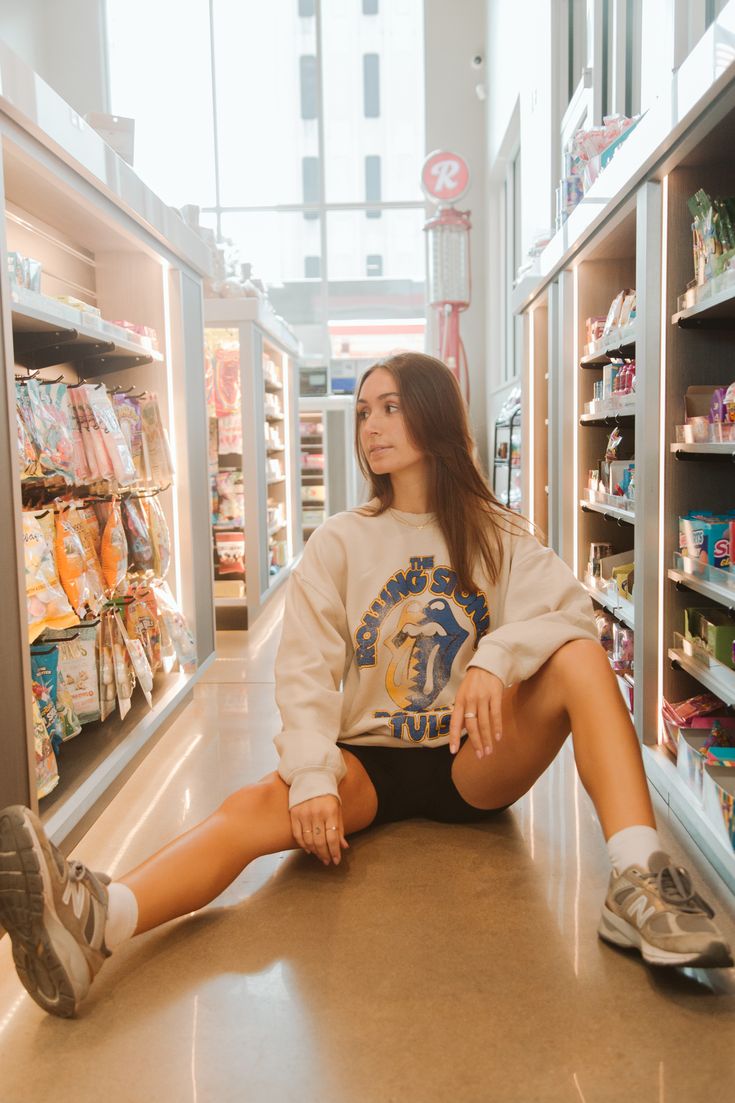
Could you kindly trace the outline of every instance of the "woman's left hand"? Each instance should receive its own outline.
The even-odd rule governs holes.
[[[455,755],[459,749],[462,730],[465,728],[479,760],[493,752],[493,736],[497,742],[502,738],[502,704],[504,685],[500,678],[478,667],[470,667],[458,691],[450,725],[450,752]]]

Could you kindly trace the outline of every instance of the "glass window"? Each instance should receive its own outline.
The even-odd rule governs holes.
[[[166,203],[178,207],[188,204],[213,207],[217,202],[215,177],[209,7],[208,0],[190,0],[185,18],[179,21],[176,34],[176,49],[172,51],[170,10],[167,5],[152,4],[147,0],[107,0],[106,12],[111,113],[135,118],[135,170]],[[156,83],[140,78],[144,73],[156,73]],[[162,135],[165,135],[166,155],[161,156]]]
[[[318,118],[318,82],[317,59],[315,55],[302,55],[300,59],[301,118],[306,120]]]
[[[372,254],[367,256],[366,261],[366,275],[370,277],[379,277],[383,275],[383,259],[381,255],[377,254]]]
[[[367,202],[380,202],[382,197],[381,186],[381,160],[380,156],[374,155],[368,155],[365,159],[365,198]],[[381,210],[367,210],[366,214],[368,218],[381,218]]]
[[[223,236],[231,240],[238,249],[241,261],[252,263],[253,273],[267,283],[277,284],[304,278],[304,259],[308,256],[321,256],[320,220],[305,222],[299,212],[260,211],[243,213],[222,213],[221,226]]]
[[[304,259],[304,275],[306,279],[321,278],[321,258],[318,256],[306,256]]]
[[[380,61],[378,54],[365,54],[363,58],[364,111],[365,118],[376,118],[380,116],[380,85],[379,81]]]
[[[329,280],[360,280],[365,277],[364,258],[370,255],[381,255],[383,263],[383,275],[387,278],[413,281],[423,284],[425,276],[425,236],[423,232],[425,213],[423,209],[384,210],[381,220],[368,222],[361,210],[331,211],[327,213],[327,244],[328,260],[327,271]]]
[[[310,156],[302,158],[303,203],[319,203],[320,197],[319,158]],[[303,211],[303,216],[306,220],[319,218],[319,211]]]

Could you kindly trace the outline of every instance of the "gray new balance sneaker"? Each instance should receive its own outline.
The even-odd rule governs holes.
[[[22,984],[37,1004],[52,1015],[72,1017],[80,1000],[87,994],[92,980],[109,954],[104,938],[108,901],[107,885],[110,879],[104,875],[92,873],[80,862],[66,860],[48,839],[38,818],[23,806],[11,806],[0,812],[0,922],[11,937],[15,965]]]
[[[667,966],[726,967],[734,965],[730,948],[713,920],[714,911],[693,889],[690,876],[685,869],[673,865],[668,855],[658,852],[651,856],[648,870],[632,867],[618,875],[613,871],[598,930],[601,938],[618,946],[637,948],[648,964]]]

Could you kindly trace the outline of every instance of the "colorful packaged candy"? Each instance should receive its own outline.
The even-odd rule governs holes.
[[[218,419],[234,414],[239,414],[241,409],[241,392],[239,348],[235,345],[218,347],[215,351],[214,380],[214,400],[215,414]]]
[[[146,653],[153,674],[162,666],[161,628],[154,594],[148,587],[135,589],[132,595],[132,600],[126,604],[125,612],[126,630],[130,636],[140,641]]]
[[[153,550],[153,569],[156,577],[163,579],[168,572],[171,558],[171,541],[167,521],[158,497],[154,495],[144,500],[145,510],[147,514],[149,532]]]
[[[101,564],[105,586],[109,592],[114,594],[125,579],[128,567],[128,544],[120,507],[118,500],[114,499],[109,505],[101,543]]]
[[[107,609],[100,618],[99,637],[99,687],[100,719],[104,722],[114,710],[116,699],[116,689],[112,639],[110,631],[111,612]]]
[[[83,504],[77,506],[77,512],[78,516],[82,521],[86,529],[87,537],[94,549],[96,555],[99,560],[101,549],[101,529],[98,516],[92,504]]]
[[[144,465],[146,479],[150,485],[161,487],[169,485],[175,473],[169,444],[162,421],[157,396],[147,392],[138,399],[141,415]]]
[[[16,431],[17,451],[22,479],[37,477],[42,474],[38,460],[38,455],[31,436],[27,428],[21,413],[16,402]]]
[[[91,474],[87,460],[77,419],[73,411],[68,388],[64,382],[52,384],[47,384],[42,387],[41,393],[47,405],[53,408],[59,419],[65,424],[71,443],[72,452],[71,461],[71,468],[73,475],[73,482],[77,485],[85,485],[90,479]]]
[[[167,583],[163,582],[155,582],[150,585],[155,595],[159,614],[174,648],[177,659],[182,669],[186,670],[195,668],[197,663],[196,643]]]
[[[23,512],[23,529],[25,572],[29,637],[32,643],[46,628],[65,628],[76,624],[78,619],[58,579],[52,545],[48,542],[39,521],[32,513]],[[53,520],[53,515],[49,513],[49,517]]]
[[[153,687],[153,674],[144,648],[139,640],[128,635],[120,614],[116,610],[115,615],[117,629],[127,650],[137,680],[150,707],[153,707],[152,691]]]
[[[36,771],[36,792],[39,800],[46,796],[55,789],[59,781],[58,767],[52,744],[44,723],[37,698],[34,693],[32,700],[32,715]]]
[[[90,482],[109,481],[114,478],[114,468],[103,439],[101,429],[97,422],[89,402],[89,392],[96,388],[90,385],[76,385],[69,388],[72,407],[75,414],[90,472]],[[97,387],[103,387],[100,383]]]
[[[64,728],[56,706],[58,670],[58,653],[54,645],[47,647],[36,647],[31,649],[32,691],[38,703],[45,727],[51,740],[54,751],[57,754],[64,737]]]
[[[244,525],[244,495],[243,476],[241,471],[221,471],[216,476],[216,486],[218,497],[218,523],[227,523],[231,522],[240,525]]]
[[[86,384],[80,389],[85,391],[87,401],[101,436],[113,469],[114,478],[120,486],[128,486],[136,481],[137,473],[128,445],[123,435],[109,396],[104,386]]]
[[[215,529],[216,572],[218,578],[222,577],[237,576],[243,577],[245,573],[245,536],[243,530],[223,529],[225,530]]]
[[[48,632],[45,637],[56,642],[58,653],[58,667],[59,687],[69,694],[74,711],[80,724],[83,725],[100,719],[100,699],[97,657],[97,641],[101,622],[81,623],[71,635],[60,632]]]
[[[699,512],[693,511],[687,515],[679,518],[679,546],[682,555],[698,560],[704,564],[721,569],[727,569],[730,565],[730,525],[732,518],[728,515],[719,516],[703,511]]]
[[[137,480],[145,480],[145,468],[143,452],[142,421],[139,403],[137,399],[121,393],[113,393],[111,398],[122,434],[126,442],[136,470]]]
[[[146,517],[140,500],[135,498],[125,498],[122,503],[122,518],[127,538],[129,570],[142,573],[152,572],[154,568],[154,552]]]
[[[95,615],[99,612],[104,602],[104,586],[99,561],[91,561],[90,554],[95,555],[89,538],[83,538],[84,527],[83,520],[79,519],[75,507],[70,507],[59,512],[56,517],[56,557],[60,580],[71,605],[81,618],[89,612]]]
[[[113,610],[108,619],[108,627],[112,651],[114,680],[120,716],[123,720],[131,708],[132,695],[135,684],[135,675],[133,665],[118,624],[118,618]]]
[[[35,379],[28,379],[24,384],[36,431],[36,439],[39,443],[39,463],[44,473],[62,478],[68,485],[73,485],[75,480],[74,461],[74,450],[70,428],[70,419],[60,404],[61,398],[66,396],[66,386],[58,383],[53,389]]]

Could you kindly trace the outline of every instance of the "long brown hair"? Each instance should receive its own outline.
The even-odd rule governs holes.
[[[503,549],[501,533],[526,533],[529,527],[520,516],[502,505],[493,494],[475,459],[475,447],[464,402],[456,378],[440,360],[424,354],[407,352],[397,354],[375,364],[363,375],[357,397],[366,379],[377,369],[387,370],[395,380],[408,433],[413,445],[427,456],[430,463],[429,501],[431,510],[435,513],[449,551],[451,565],[464,591],[476,590],[473,573],[481,563],[490,582],[496,582],[502,569]],[[392,506],[394,497],[390,475],[372,473],[360,441],[360,420],[356,418],[355,441],[358,464],[369,485],[372,497],[378,499],[378,504],[361,510],[378,516]]]

